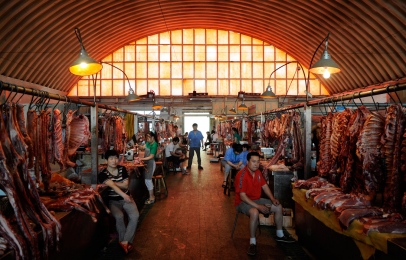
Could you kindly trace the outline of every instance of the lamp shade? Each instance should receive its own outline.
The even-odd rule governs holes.
[[[244,103],[244,101],[239,105],[238,110],[248,110],[248,108]]]
[[[264,98],[273,98],[277,97],[275,95],[275,93],[273,93],[272,89],[269,83],[268,85],[265,92],[259,97]]]
[[[325,74],[327,70],[328,71],[330,75],[331,74],[340,72],[341,70],[337,64],[331,58],[327,50],[324,50],[323,54],[320,60],[315,63],[310,69],[310,73],[311,72],[315,74]]]
[[[234,107],[228,111],[232,113],[234,114],[238,113],[237,112],[235,108]]]
[[[89,56],[83,47],[82,46],[79,56],[79,58],[75,60],[71,66],[69,68],[70,72],[75,75],[82,76],[86,76],[98,73],[102,68],[102,64],[101,64],[90,57]]]
[[[141,99],[140,98],[140,97],[136,95],[132,89],[129,90],[129,94],[125,99],[125,101],[129,102],[133,102]]]
[[[161,105],[154,103],[152,107],[152,109],[156,109],[157,110],[162,108],[162,105]]]

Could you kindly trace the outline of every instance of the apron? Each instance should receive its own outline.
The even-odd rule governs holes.
[[[145,161],[146,163],[145,179],[152,179],[152,177],[154,173],[156,166],[154,158],[151,159],[147,161]],[[150,149],[145,147],[144,158],[149,156],[150,154]]]

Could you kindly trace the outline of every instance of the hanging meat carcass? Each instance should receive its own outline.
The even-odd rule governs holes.
[[[253,122],[252,120],[248,120],[247,123],[247,136],[248,144],[252,144],[252,135],[254,132],[252,130]]]
[[[271,165],[275,165],[281,156],[283,156],[286,149],[289,143],[289,134],[291,126],[292,117],[288,114],[283,114],[281,117],[281,129],[282,135],[279,137],[278,146],[273,157],[272,157],[268,163],[264,168],[263,172],[262,173],[266,181],[268,182],[269,180],[268,174],[266,174],[267,170]]]
[[[5,192],[14,211],[19,229],[24,238],[20,243],[25,243],[29,249],[25,256],[24,251],[15,251],[23,253],[20,257],[28,259],[48,258],[48,247],[57,245],[60,235],[60,224],[49,212],[40,200],[35,184],[29,174],[25,157],[27,153],[23,135],[21,133],[13,113],[6,113],[7,127],[8,131],[6,131],[6,127],[2,117],[0,120],[0,134],[1,142],[0,153],[1,169],[0,188]],[[40,257],[38,237],[31,224],[33,223],[42,230],[43,246],[42,255]]]
[[[389,107],[386,114],[384,130],[381,141],[382,145],[382,154],[385,160],[386,175],[386,179],[384,187],[384,207],[400,212],[403,193],[401,186],[403,179],[401,175],[400,166],[401,147],[400,145],[404,130],[404,122],[405,124],[404,114],[401,105],[395,104]],[[378,182],[382,181],[384,176],[378,175]]]
[[[362,129],[365,121],[370,112],[363,106],[362,106],[354,112],[351,116],[349,120],[348,127],[345,132],[345,136],[342,145],[340,156],[346,160],[344,164],[345,168],[343,173],[340,179],[340,186],[343,192],[348,193],[350,192],[353,186],[355,177],[357,172],[357,165],[360,165],[361,161],[357,158],[356,153],[356,144]]]
[[[363,174],[365,182],[364,186],[371,199],[374,198],[375,194],[379,189],[382,184],[383,180],[383,171],[384,173],[383,164],[381,161],[381,137],[384,131],[385,119],[383,116],[375,112],[371,112],[366,119],[357,144],[357,154],[358,158],[362,161]]]
[[[321,120],[322,127],[321,136],[319,147],[320,151],[319,153],[320,157],[318,162],[317,163],[317,167],[318,175],[321,177],[327,177],[332,165],[331,156],[331,146],[330,139],[331,141],[332,127],[333,115],[330,111],[327,116],[323,117]]]
[[[345,133],[348,126],[348,123],[352,113],[350,109],[346,108],[344,111],[335,114],[333,118],[332,127],[332,131],[330,143],[331,147],[331,160],[332,164],[329,173],[329,178],[331,183],[338,185],[341,175],[344,170],[345,166],[345,162],[344,158],[340,154],[341,150],[345,137]]]
[[[71,122],[73,119],[73,115],[74,111],[70,110],[69,110],[67,114],[66,113],[65,123],[63,126],[65,129],[64,150],[63,157],[63,161],[66,167],[75,167],[76,165],[76,163],[71,161],[69,158],[69,146],[71,134]]]
[[[32,143],[32,152],[28,154],[28,168],[30,169],[35,166],[34,165],[34,160],[37,156],[38,150],[33,148],[37,146],[36,145],[37,125],[38,116],[36,111],[34,110],[28,110],[27,115],[27,129],[30,129],[30,131],[27,131]],[[35,173],[37,180],[40,180],[39,170],[35,168]]]
[[[301,121],[300,113],[296,112],[294,112],[292,116],[291,132],[292,146],[292,163],[294,163],[292,167],[292,168],[296,170],[303,169],[304,165],[304,144],[302,136]]]
[[[62,115],[60,111],[61,110],[55,109],[53,112],[53,118],[50,119],[54,121],[53,122],[52,127],[53,125],[52,131],[51,138],[52,136],[51,143],[52,151],[50,159],[51,163],[55,164],[55,161],[59,165],[61,170],[65,168],[64,165],[63,159],[64,145],[63,141],[62,122]]]

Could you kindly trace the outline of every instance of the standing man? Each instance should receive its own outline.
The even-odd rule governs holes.
[[[202,134],[197,128],[198,127],[197,123],[192,124],[193,130],[188,134],[189,150],[189,154],[188,165],[187,169],[191,169],[191,166],[193,161],[194,153],[196,152],[197,157],[198,161],[198,169],[203,171],[203,167],[201,166],[200,147],[204,147],[203,140],[204,138]]]
[[[278,200],[273,196],[271,191],[264,179],[260,170],[258,170],[260,163],[260,155],[256,152],[250,152],[247,156],[247,164],[237,175],[234,182],[236,194],[235,197],[235,202],[236,210],[249,216],[250,220],[249,224],[250,236],[250,246],[247,255],[256,255],[256,241],[255,232],[258,225],[259,213],[268,214],[275,213],[274,217],[276,226],[276,234],[277,236],[276,241],[288,243],[292,243],[296,241],[290,236],[285,236],[282,228],[283,222],[283,218],[282,207]],[[265,194],[270,199],[261,198],[261,188]]]

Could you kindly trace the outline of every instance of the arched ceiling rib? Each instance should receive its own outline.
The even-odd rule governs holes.
[[[406,41],[405,37],[406,19],[406,6],[404,1],[246,1],[239,0],[229,1],[192,1],[170,0],[118,1],[112,0],[74,1],[14,1],[0,0],[0,75],[42,85],[57,90],[67,92],[79,78],[70,74],[68,67],[77,58],[80,48],[73,30],[76,26],[80,28],[86,49],[93,58],[100,60],[125,44],[147,36],[171,30],[193,28],[207,28],[229,30],[251,36],[269,43],[286,52],[308,67],[314,51],[324,37],[330,32],[329,53],[340,66],[343,72],[332,76],[329,80],[320,79],[331,94],[337,93],[405,77],[406,59]],[[316,56],[316,60],[321,56],[323,46]]]

